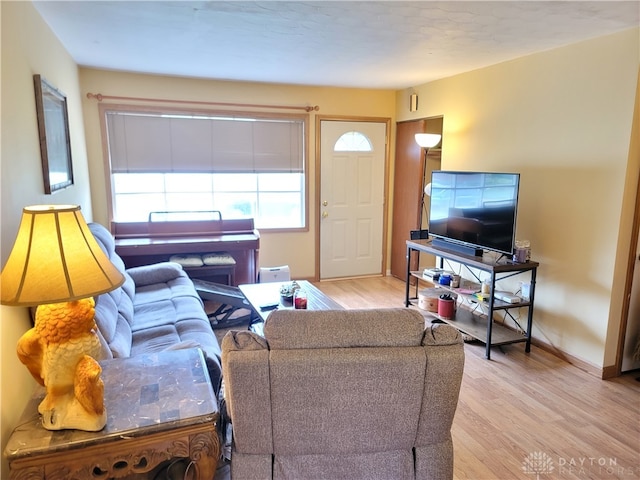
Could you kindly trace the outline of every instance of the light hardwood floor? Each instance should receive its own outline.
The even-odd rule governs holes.
[[[534,346],[529,354],[524,353],[524,344],[515,344],[492,350],[491,361],[484,358],[484,344],[468,342],[465,346],[465,368],[458,407],[452,429],[454,448],[454,478],[475,480],[512,479],[546,480],[565,479],[623,480],[640,478],[640,383],[636,379],[640,372],[609,380],[602,380]],[[404,282],[391,277],[370,278],[319,282],[316,286],[346,308],[370,308],[403,307]]]

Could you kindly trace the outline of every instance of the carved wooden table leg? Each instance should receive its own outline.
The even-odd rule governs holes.
[[[196,469],[196,478],[202,480],[209,480],[213,479],[217,466],[217,462],[220,456],[220,445],[218,436],[215,430],[212,432],[204,432],[200,434],[195,434],[190,436],[190,458]]]

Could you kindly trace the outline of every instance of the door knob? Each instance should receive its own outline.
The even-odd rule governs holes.
[[[324,206],[327,206],[328,204],[328,203],[326,200],[322,202],[323,207]]]
[[[328,217],[328,213],[327,211],[323,211],[322,214],[322,218],[326,218]]]

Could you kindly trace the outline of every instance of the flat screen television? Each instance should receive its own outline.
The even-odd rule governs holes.
[[[484,250],[491,250],[511,256],[514,248],[520,175],[516,173],[473,172],[451,171],[433,171],[431,179],[430,211],[429,216],[429,235],[434,237],[433,243],[440,248],[450,249],[471,255],[482,255]]]

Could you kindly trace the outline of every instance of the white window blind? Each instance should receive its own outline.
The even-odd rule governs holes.
[[[166,115],[129,112],[114,112],[106,111],[109,152],[112,173],[304,173],[304,120],[299,118],[279,119]]]

